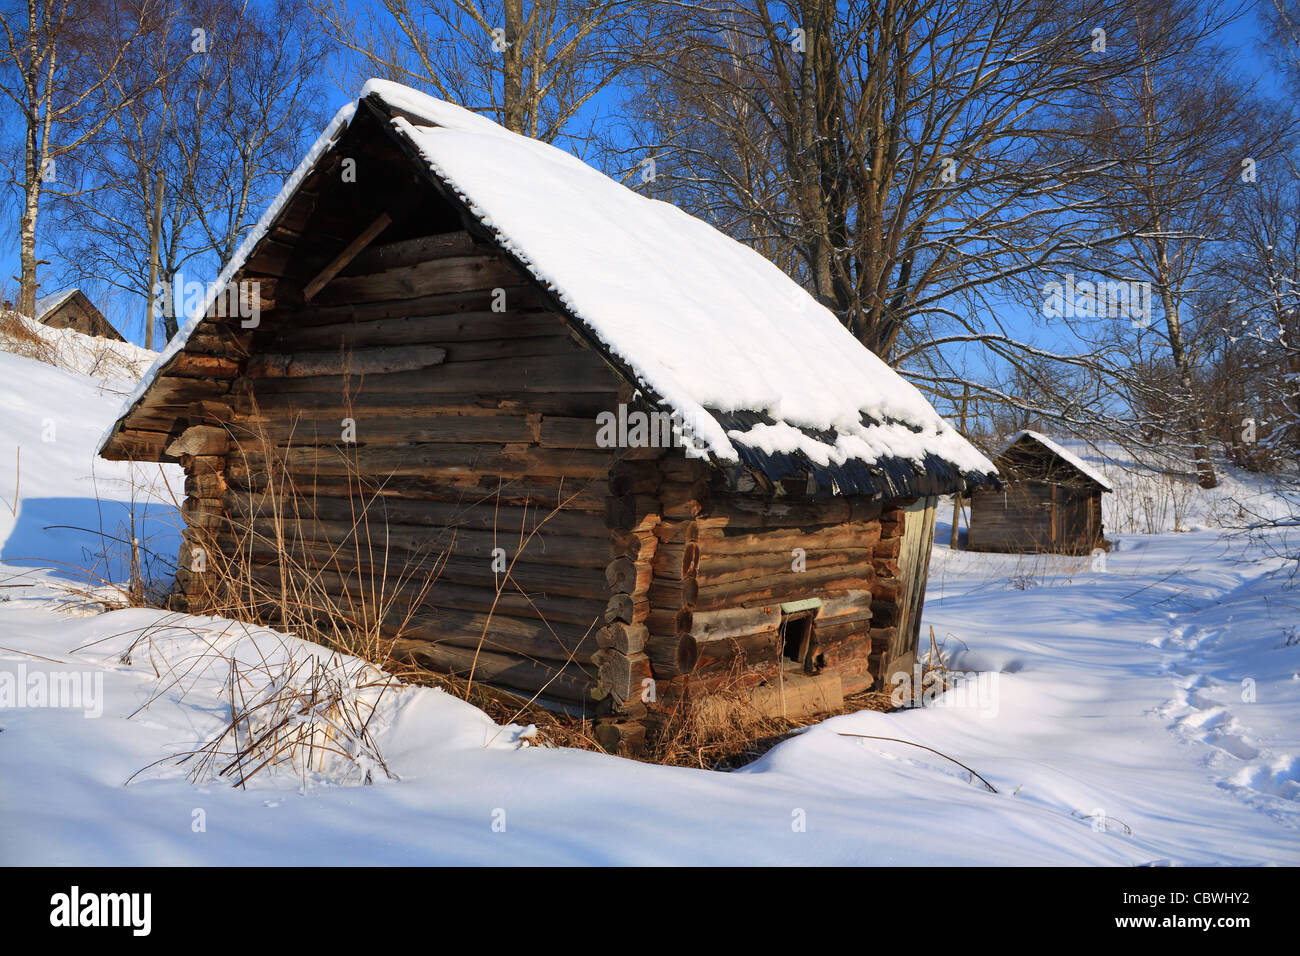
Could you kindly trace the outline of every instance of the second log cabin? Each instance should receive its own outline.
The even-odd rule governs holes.
[[[972,497],[968,542],[968,550],[989,552],[1087,554],[1111,548],[1103,529],[1102,495],[1113,490],[1107,478],[1095,468],[1047,436],[1027,430],[1015,435],[995,460],[1003,480],[1000,489],[982,488]]]
[[[686,695],[744,694],[766,710],[824,711],[910,665],[916,651],[937,497],[993,482],[993,467],[910,386],[769,260],[673,206],[641,196],[558,149],[508,132],[479,116],[389,82],[371,81],[328,127],[197,310],[146,377],[101,445],[104,458],[178,462],[186,469],[185,536],[173,604],[186,611],[228,611],[233,605],[274,621],[275,601],[232,603],[231,593],[261,581],[272,592],[297,574],[364,611],[394,656],[604,719],[605,739],[632,749],[667,704]]]

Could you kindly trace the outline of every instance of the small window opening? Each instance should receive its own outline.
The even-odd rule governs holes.
[[[821,656],[815,653],[813,637],[813,628],[814,612],[803,612],[784,616],[781,626],[781,643],[783,659],[799,665],[804,672],[813,673],[817,670],[816,659]]]

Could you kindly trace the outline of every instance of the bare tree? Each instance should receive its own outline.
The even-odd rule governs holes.
[[[141,97],[158,82],[158,77],[137,77],[137,83],[114,85],[113,80],[125,62],[138,53],[157,20],[159,6],[151,0],[24,0],[0,4],[0,92],[16,105],[21,143],[8,164],[9,182],[19,191],[20,311],[34,315],[37,287],[37,227],[43,193],[58,192],[59,166],[98,135],[118,111]]]
[[[653,54],[657,32],[651,28],[650,0],[411,0],[378,0],[372,4],[339,0],[311,0],[321,23],[335,41],[368,73],[407,83],[489,116],[511,130],[549,142],[562,138],[579,142],[585,134],[575,130],[591,101],[634,65]]]
[[[1260,165],[1268,166],[1291,127],[1286,118],[1270,110],[1229,72],[1225,51],[1188,33],[1178,60],[1160,59],[1159,49],[1187,26],[1168,20],[1167,10],[1140,19],[1133,40],[1142,57],[1139,71],[1109,83],[1100,95],[1094,124],[1081,139],[1085,150],[1112,165],[1095,179],[1116,229],[1130,232],[1123,241],[1109,245],[1092,261],[1106,272],[1148,282],[1160,309],[1159,338],[1177,376],[1174,389],[1158,395],[1181,420],[1201,486],[1209,488],[1218,484],[1210,454],[1209,429],[1196,377],[1205,351],[1197,348],[1195,297],[1206,285],[1216,248],[1227,240],[1233,196],[1255,189]]]
[[[683,17],[670,63],[644,76],[635,105],[646,114],[636,155],[661,155],[673,197],[771,254],[793,270],[874,352],[899,362],[901,342],[907,351],[933,346],[928,333],[978,334],[983,324],[968,313],[985,296],[1060,260],[1086,243],[1102,242],[1098,207],[1066,199],[1070,186],[1097,169],[1091,158],[1060,150],[1106,80],[1132,72],[1137,59],[1126,33],[1141,3],[1026,3],[1021,0],[928,0],[832,3],[827,0],[729,0]],[[921,316],[944,320],[915,336]],[[1109,45],[1096,32],[1109,29]]]
[[[1217,253],[1204,309],[1212,316],[1220,350],[1213,368],[1215,378],[1204,391],[1218,412],[1220,438],[1233,447],[1240,464],[1253,468],[1266,467],[1279,457],[1300,460],[1300,173],[1292,163],[1276,163],[1251,190],[1238,192],[1229,207],[1230,239]]]
[[[192,0],[169,8],[167,20],[144,55],[123,68],[165,76],[166,80],[118,112],[77,165],[85,179],[55,208],[62,228],[55,245],[78,280],[94,279],[140,298],[149,323],[161,318],[167,339],[175,335],[178,326],[174,294],[185,269],[207,266],[216,272],[231,258],[262,205],[293,168],[305,140],[318,131],[322,118],[316,105],[317,71],[325,53],[300,0],[278,0],[266,6],[242,0]],[[163,192],[158,291],[148,287],[151,217],[161,172]],[[117,96],[117,79],[105,95]]]

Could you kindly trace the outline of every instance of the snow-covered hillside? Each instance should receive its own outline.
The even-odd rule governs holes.
[[[124,558],[131,531],[145,549],[146,560],[159,557],[158,573],[163,573],[165,560],[174,560],[179,540],[177,504],[183,499],[183,476],[177,466],[137,465],[99,460],[94,454],[95,444],[133,383],[129,380],[96,378],[0,350],[0,562],[9,566],[46,567],[71,583],[94,584],[101,578],[124,580]],[[49,330],[88,339],[69,330]]]
[[[0,350],[34,357],[63,369],[105,380],[127,382],[133,387],[157,357],[156,353],[127,342],[83,334],[69,328],[52,328],[11,310],[0,316]]]
[[[93,460],[93,443],[117,410],[120,394],[102,382],[0,352],[0,823],[0,860],[11,863],[159,864],[438,863],[1244,864],[1300,862],[1300,592],[1264,539],[1225,535],[1216,528],[1152,535],[1111,533],[1117,548],[1103,559],[971,554],[936,546],[924,620],[962,681],[925,707],[892,713],[859,712],[809,727],[736,773],[716,773],[642,764],[594,753],[532,746],[527,728],[497,726],[480,711],[438,690],[410,686],[356,689],[391,777],[365,758],[373,786],[352,761],[266,771],[238,790],[174,761],[223,730],[231,668],[282,676],[285,663],[325,657],[319,649],[274,632],[154,610],[95,612],[66,602],[67,570],[40,556],[69,560],[96,547],[97,535],[68,539],[60,525],[120,525],[135,482],[159,476]],[[77,707],[38,706],[32,688],[61,686],[53,674],[73,675],[84,694]],[[22,447],[17,516],[9,515],[15,446]],[[913,745],[855,736],[893,737],[937,750],[976,771],[992,789],[946,758]]]

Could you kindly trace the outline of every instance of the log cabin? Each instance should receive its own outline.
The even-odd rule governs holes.
[[[330,124],[112,425],[99,450],[106,459],[179,462],[186,470],[185,532],[173,606],[195,612],[224,608],[210,555],[243,554],[246,575],[279,582],[286,548],[322,557],[316,580],[365,600],[377,577],[402,610],[374,609],[393,655],[599,719],[602,741],[633,752],[668,704],[692,695],[739,694],[767,712],[823,712],[911,664],[916,647],[938,496],[995,482],[993,465],[937,414],[920,392],[859,343],[831,313],[763,256],[671,205],[643,197],[557,148],[514,134],[475,114],[392,83],[374,80]]]
[[[1111,548],[1104,535],[1102,516],[1102,494],[1113,488],[1099,471],[1051,439],[1034,431],[1020,431],[995,460],[1003,483],[1001,489],[981,488],[972,497],[967,549],[990,552],[1087,554]]]
[[[53,328],[69,328],[86,335],[102,337],[115,341],[126,341],[123,337],[103,315],[90,299],[80,289],[73,287],[36,300],[36,320]]]

